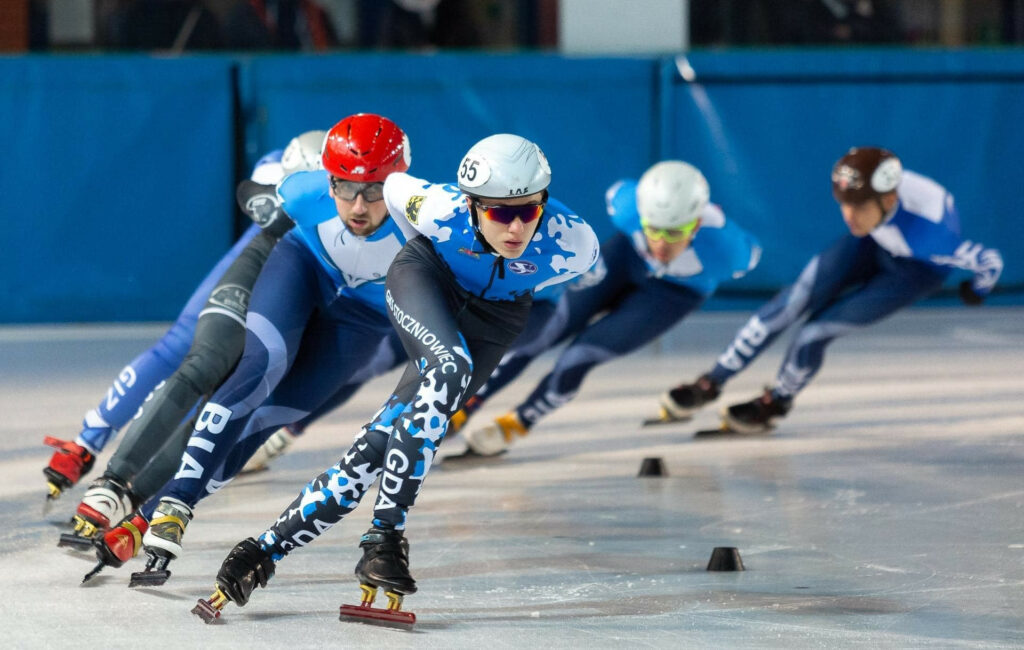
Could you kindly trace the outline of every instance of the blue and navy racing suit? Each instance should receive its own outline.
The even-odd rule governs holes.
[[[897,189],[898,202],[875,230],[863,238],[847,234],[809,261],[794,284],[784,289],[750,318],[719,358],[709,377],[722,384],[749,365],[782,331],[801,318],[807,318],[794,335],[771,392],[782,401],[791,399],[810,382],[823,364],[825,347],[834,339],[877,321],[939,289],[954,268],[973,272],[972,287],[977,294],[986,295],[995,285],[1004,265],[999,251],[962,238],[959,217],[952,194],[933,180],[906,170]]]
[[[575,278],[591,267],[598,255],[598,243],[591,228],[556,199],[549,200],[527,249],[518,259],[505,259],[480,242],[463,194],[453,185],[432,184],[399,172],[385,181],[385,200],[394,219],[401,223],[410,240],[396,258],[387,274],[387,302],[392,322],[411,360],[394,393],[357,435],[353,445],[340,461],[312,480],[260,539],[262,547],[277,559],[314,539],[354,509],[378,476],[382,475],[373,517],[374,526],[402,529],[447,429],[449,418],[483,383],[524,326],[534,291]]]
[[[297,224],[275,247],[254,286],[247,317],[245,348],[237,367],[201,410],[176,474],[157,496],[173,498],[192,506],[232,478],[257,448],[281,425],[293,423],[316,411],[369,364],[392,329],[386,310],[384,281],[389,265],[405,242],[405,235],[389,217],[373,234],[364,237],[351,234],[337,213],[336,204],[330,195],[327,171],[292,173],[278,188],[283,208]],[[149,515],[157,499],[152,500],[142,512]]]
[[[569,314],[566,292],[581,289],[585,281],[594,274],[593,269],[569,282],[551,286],[535,294],[526,325],[486,382],[463,407],[468,416],[478,410],[494,394],[501,390],[522,373],[533,360],[556,343],[565,331]],[[601,265],[600,258],[595,264],[595,268]]]
[[[516,415],[527,428],[574,397],[588,372],[598,365],[635,351],[664,333],[701,305],[723,281],[741,277],[754,268],[760,259],[760,246],[752,235],[725,217],[719,206],[708,204],[700,215],[701,224],[688,247],[666,264],[651,257],[636,208],[636,181],[619,181],[606,192],[608,212],[618,233],[602,245],[599,266],[588,274],[596,277],[578,290],[566,292],[568,316],[561,338],[575,337],[559,356],[551,372],[542,379],[528,397],[515,408]]]
[[[145,399],[158,384],[169,377],[181,364],[191,345],[199,315],[216,284],[228,268],[261,229],[253,223],[232,247],[216,264],[197,287],[170,328],[157,343],[134,359],[122,369],[97,407],[88,411],[83,420],[83,428],[74,441],[95,454],[100,452],[115,433],[134,417]],[[275,150],[262,157],[255,166],[251,176],[252,180],[266,184],[274,184],[280,181],[282,175],[281,162],[282,150]]]

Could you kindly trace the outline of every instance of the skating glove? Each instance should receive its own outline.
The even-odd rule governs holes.
[[[263,231],[279,239],[284,236],[294,226],[294,222],[281,207],[281,202],[274,185],[268,185],[260,184],[250,180],[243,180],[238,186],[236,192],[236,199],[242,211],[261,227]]]
[[[985,297],[977,293],[974,289],[970,280],[963,280],[959,286],[959,296],[963,303],[970,306],[978,306],[982,304]]]
[[[264,552],[253,538],[247,538],[235,546],[224,561],[217,575],[217,585],[237,606],[243,606],[247,603],[252,592],[257,586],[266,587],[268,581],[274,574],[274,563],[268,554]]]

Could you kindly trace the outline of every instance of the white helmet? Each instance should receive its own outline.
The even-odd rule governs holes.
[[[457,173],[459,189],[468,195],[487,198],[504,198],[534,194],[547,188],[551,179],[551,171],[547,160],[540,148],[534,143],[520,136],[509,134],[496,134],[477,142],[462,159]]]
[[[637,209],[643,225],[664,229],[672,229],[679,228],[697,219],[708,203],[710,192],[708,183],[702,173],[692,165],[681,161],[670,160],[657,163],[645,172],[639,181],[636,192]]]
[[[315,130],[305,132],[292,139],[283,152],[281,162],[283,174],[286,176],[298,171],[310,171],[322,169],[321,155],[327,132],[322,130]]]

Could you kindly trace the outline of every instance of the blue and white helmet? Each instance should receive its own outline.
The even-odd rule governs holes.
[[[708,182],[697,168],[683,161],[670,160],[657,163],[648,169],[639,180],[636,192],[637,209],[643,225],[661,229],[674,229],[682,227],[700,217],[701,213],[709,201],[710,193]]]
[[[461,161],[457,174],[459,188],[467,195],[485,198],[507,198],[530,195],[545,190],[551,182],[551,171],[547,159],[538,145],[520,136],[511,134],[497,134],[485,138],[473,145]]]
[[[282,170],[285,176],[298,171],[313,171],[322,168],[321,156],[327,132],[322,130],[313,130],[302,133],[291,140],[283,152],[281,160]]]

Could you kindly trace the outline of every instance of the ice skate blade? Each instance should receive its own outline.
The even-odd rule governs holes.
[[[249,469],[243,469],[238,472],[238,476],[249,476],[258,475],[268,471],[270,469],[269,465],[261,465],[261,466]]]
[[[692,420],[691,416],[678,418],[670,416],[657,416],[659,417],[648,418],[642,421],[642,427],[658,426],[679,424],[688,422]]]
[[[48,483],[49,491],[42,506],[42,515],[45,516],[49,514],[52,509],[55,502],[59,498],[61,493],[59,489],[55,487],[52,483]]]
[[[220,617],[222,608],[229,600],[227,596],[223,593],[218,585],[215,591],[208,600],[199,599],[196,606],[190,612],[203,620],[205,624],[211,624]]]
[[[133,572],[130,577],[129,588],[142,587],[156,587],[164,585],[171,575],[170,570],[154,570],[138,572]]]
[[[646,427],[655,427],[659,425],[675,425],[693,420],[693,416],[673,416],[665,406],[657,408],[657,418],[648,418],[639,426]]]
[[[767,429],[748,432],[740,431],[725,425],[715,429],[700,430],[694,433],[694,437],[703,439],[714,438],[725,438],[729,437],[734,438],[767,437],[773,430]]]
[[[367,623],[407,629],[411,628],[416,622],[416,617],[413,612],[376,608],[369,605],[354,605],[344,604],[340,606],[339,620]]]
[[[451,454],[443,456],[443,463],[453,462],[457,464],[463,462],[480,462],[497,461],[506,454],[509,453],[507,449],[501,451],[495,454],[491,455],[480,454],[468,446],[465,451],[459,453]]]
[[[196,606],[191,611],[191,613],[201,618],[205,624],[210,624],[219,619],[221,613],[220,609],[214,608],[207,600],[199,599]]]
[[[77,550],[91,550],[93,547],[93,539],[72,533],[62,533],[58,542],[58,547],[68,547]]]
[[[101,560],[91,571],[84,575],[80,585],[84,585],[90,580],[98,574],[99,574],[101,570],[107,566],[106,563]]]

